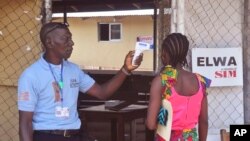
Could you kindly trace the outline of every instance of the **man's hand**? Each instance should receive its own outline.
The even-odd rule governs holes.
[[[132,61],[135,51],[130,51],[126,56],[124,63],[124,66],[123,66],[126,71],[130,73],[132,71],[139,67],[143,59],[143,54],[140,54],[139,57],[137,57],[135,61],[135,65],[132,65]]]
[[[97,83],[94,84],[87,92],[88,94],[97,98],[100,99],[104,100],[109,98],[122,84],[127,77],[128,76],[129,76],[131,71],[137,68],[138,68],[142,61],[143,55],[141,54],[136,60],[136,65],[138,66],[133,66],[132,64],[132,60],[134,53],[134,51],[130,51],[126,56],[125,61],[124,59],[124,64],[121,69],[112,79],[101,85],[100,85]]]

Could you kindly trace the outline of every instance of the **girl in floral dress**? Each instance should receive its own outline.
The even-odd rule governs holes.
[[[186,58],[189,47],[189,42],[185,35],[178,33],[171,33],[163,42],[161,55],[162,63],[164,66],[160,73],[153,79],[150,91],[150,98],[149,103],[146,123],[148,128],[156,131],[155,136],[155,141],[206,141],[208,129],[208,114],[207,95],[206,88],[210,86],[211,81],[205,77],[199,74],[190,72],[184,69],[187,64]]]

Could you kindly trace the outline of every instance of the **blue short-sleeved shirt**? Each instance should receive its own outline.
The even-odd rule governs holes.
[[[50,64],[44,60],[43,56],[42,54],[41,58],[25,70],[21,75],[18,82],[18,109],[22,111],[27,111],[34,112],[33,119],[33,129],[36,130],[62,129],[79,129],[81,123],[78,115],[77,108],[77,102],[79,91],[84,92],[88,91],[92,87],[95,82],[90,76],[85,73],[75,64],[68,61],[63,61],[63,65],[56,65]],[[56,81],[55,80],[59,81],[61,77],[61,67],[63,66],[63,74],[62,76],[63,80],[63,84],[62,95],[63,101],[57,99],[55,88],[53,87]],[[70,114],[68,118],[61,118],[55,116],[55,108],[58,106],[68,107]],[[54,78],[51,69],[53,72],[55,77]]]

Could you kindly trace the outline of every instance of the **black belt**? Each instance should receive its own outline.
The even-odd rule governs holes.
[[[79,129],[72,129],[68,130],[35,130],[35,132],[48,133],[50,134],[61,135],[65,137],[71,137],[77,135],[79,135],[80,131]]]

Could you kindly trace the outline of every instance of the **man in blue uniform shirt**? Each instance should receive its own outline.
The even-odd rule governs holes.
[[[72,53],[74,42],[73,43],[71,33],[65,24],[54,22],[43,25],[40,32],[40,38],[45,50],[37,61],[26,69],[21,75],[18,82],[18,98],[19,120],[19,129],[20,141],[49,141],[53,140],[58,141],[80,141],[79,131],[81,124],[77,110],[77,102],[79,91],[101,99],[105,99],[112,95],[121,85],[129,73],[138,67],[142,60],[142,56],[138,57],[137,62],[138,66],[133,66],[132,63],[133,52],[129,52],[126,57],[123,66],[111,80],[101,85],[97,84],[89,75],[85,73],[75,64],[66,60]]]

